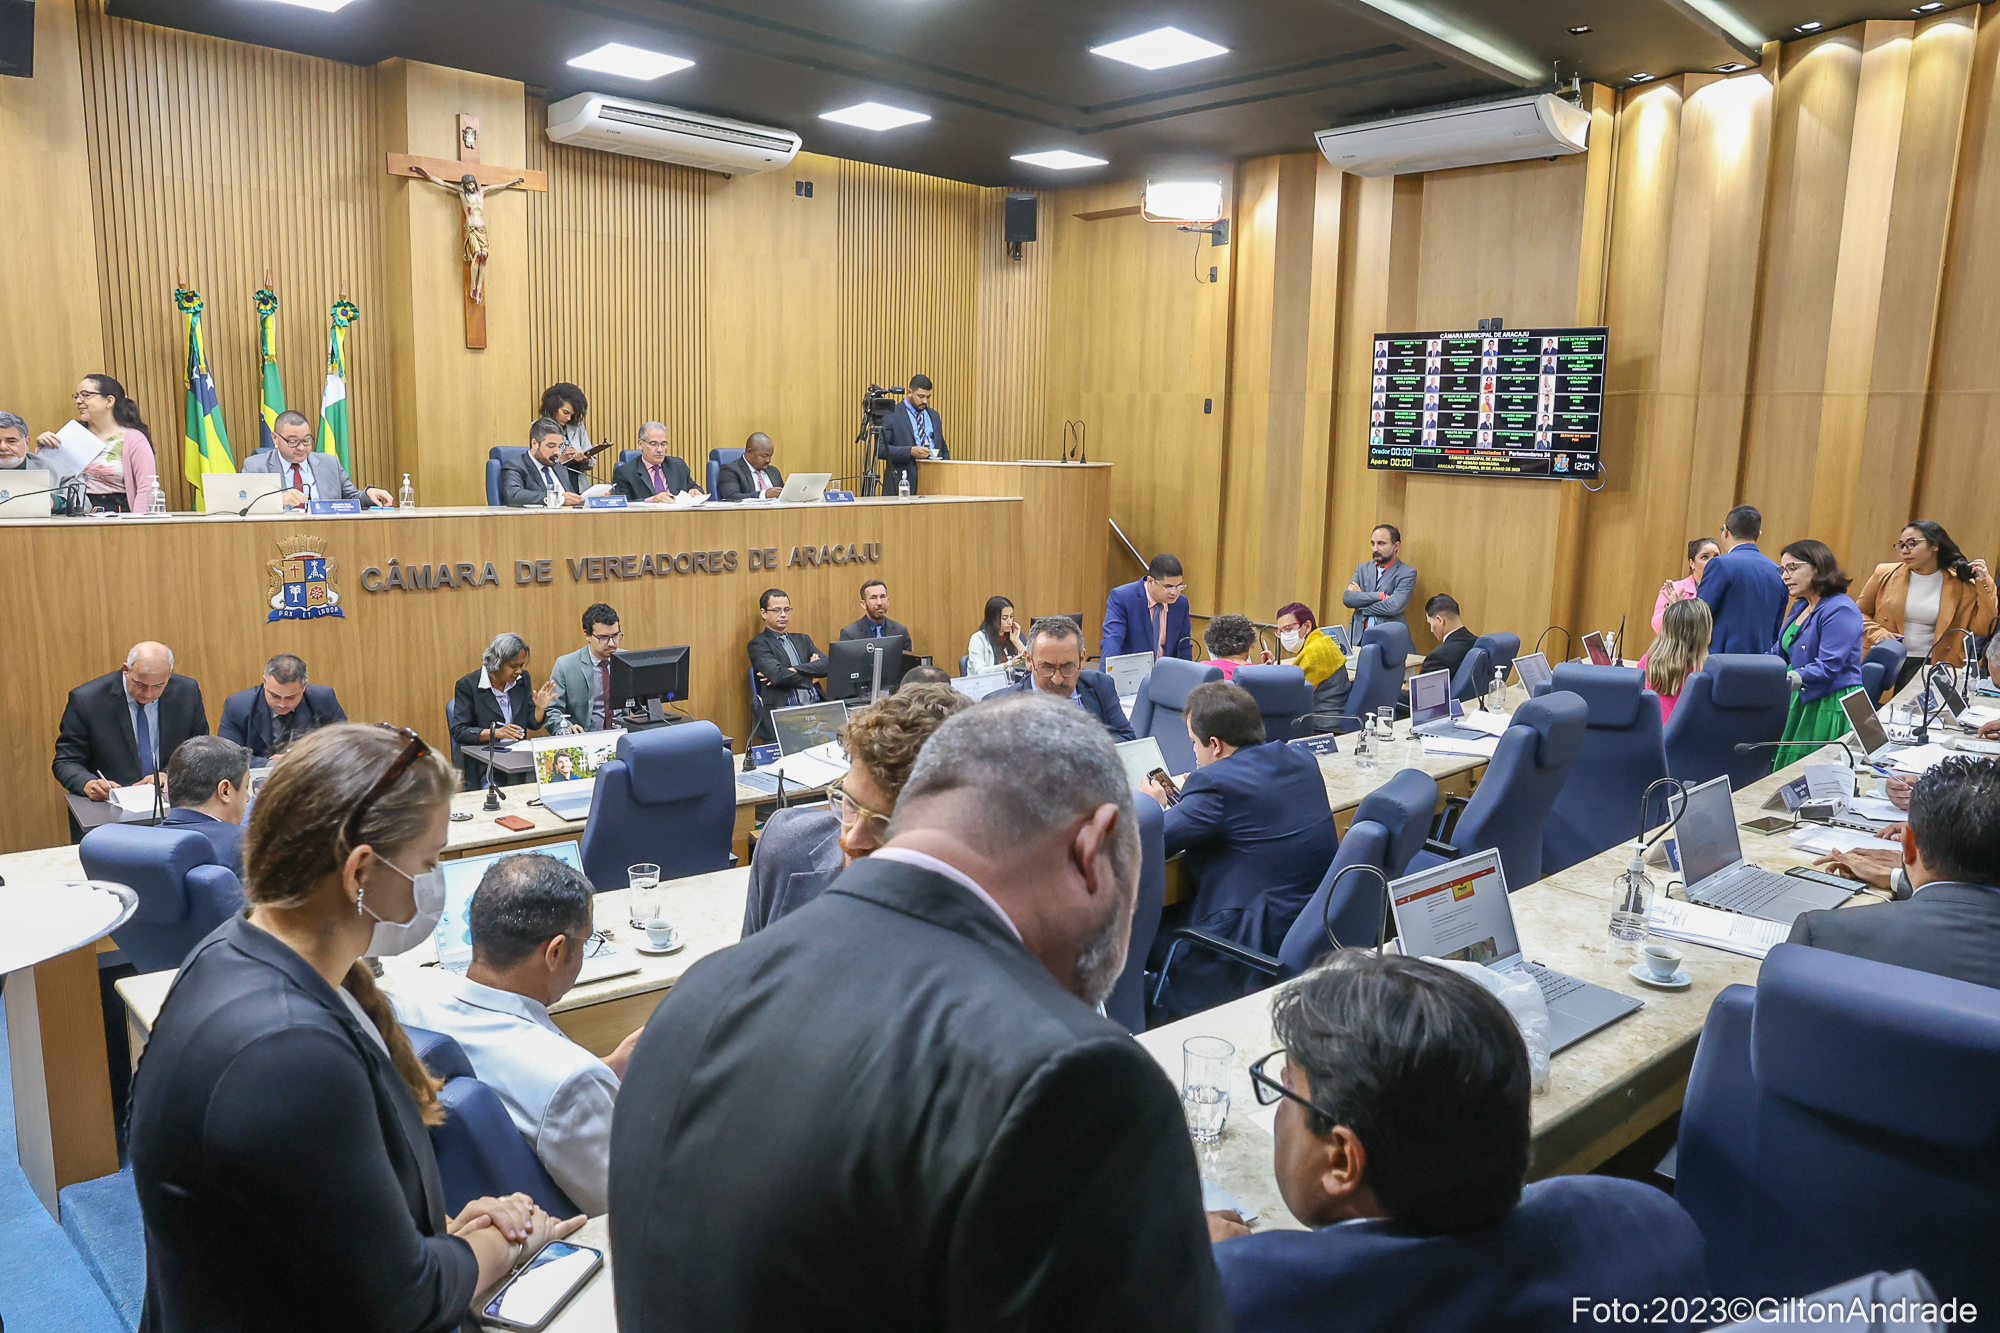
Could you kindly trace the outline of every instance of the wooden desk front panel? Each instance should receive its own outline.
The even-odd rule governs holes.
[[[305,658],[314,681],[335,687],[350,718],[410,725],[440,750],[448,747],[444,713],[457,677],[476,668],[495,633],[518,631],[531,645],[530,675],[540,683],[556,657],[583,644],[579,615],[592,602],[605,601],[620,611],[627,648],[691,644],[691,711],[740,741],[751,729],[745,645],[762,627],[755,601],[764,587],[785,587],[795,608],[791,626],[823,645],[860,614],[858,588],[870,576],[889,582],[892,616],[911,627],[917,648],[953,670],[990,594],[1005,592],[1028,614],[1072,609],[1084,586],[1102,583],[1101,541],[1022,540],[1025,528],[1080,526],[1057,513],[1075,494],[1032,516],[1019,499],[927,499],[832,506],[682,512],[436,510],[345,519],[261,518],[0,522],[0,624],[7,624],[15,669],[0,735],[0,771],[13,798],[0,805],[0,852],[42,847],[66,841],[65,807],[49,769],[67,691],[120,665],[132,643],[153,638],[175,649],[178,671],[200,682],[211,728],[217,727],[226,695],[257,683],[263,663],[280,651]],[[323,538],[344,616],[270,622],[270,572],[280,541],[300,534]],[[389,566],[492,563],[498,586],[365,592],[364,570]],[[575,559],[735,551],[734,570],[592,579]],[[791,565],[793,551],[839,544],[880,546],[879,561]],[[516,561],[548,561],[548,582],[519,583]],[[774,572],[748,568],[751,551],[778,551]]]

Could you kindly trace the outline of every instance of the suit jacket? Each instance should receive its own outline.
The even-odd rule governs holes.
[[[52,770],[56,780],[69,792],[81,795],[86,784],[101,774],[120,785],[135,783],[143,776],[122,671],[114,671],[71,690],[60,725]],[[157,766],[163,773],[174,749],[187,738],[210,733],[198,682],[188,676],[173,674],[158,704]]]
[[[1958,667],[1964,664],[1964,637],[1951,631],[1964,628],[1982,637],[1991,631],[2000,608],[1996,603],[1996,584],[1990,575],[1971,585],[1947,572],[1941,585],[1936,637],[1930,660]],[[1864,617],[1864,651],[1892,636],[1902,636],[1911,572],[1900,560],[1879,565],[1855,599]]]
[[[1740,653],[1761,654],[1770,652],[1789,596],[1778,568],[1754,543],[1743,543],[1709,561],[1695,594],[1710,605],[1713,622],[1711,653]]]
[[[1100,642],[1100,659],[1142,652],[1150,654],[1156,651],[1157,639],[1152,607],[1146,596],[1144,578],[1134,582],[1114,587],[1107,600]],[[1193,660],[1189,600],[1183,595],[1167,608],[1165,656]]]
[[[1765,651],[1786,656],[1792,667],[1802,678],[1801,699],[1809,702],[1861,686],[1863,620],[1857,605],[1845,593],[1823,597],[1804,618],[1803,626],[1786,654],[1774,639]]]
[[[761,493],[756,486],[753,471],[745,459],[740,456],[720,465],[716,500],[729,501],[758,498]],[[764,469],[772,486],[783,486],[783,476],[774,464]]]
[[[759,683],[756,735],[767,740],[771,738],[769,715],[770,709],[790,706],[789,692],[796,689],[812,689],[818,695],[819,681],[827,675],[827,662],[808,634],[788,633],[802,664],[796,671],[787,659],[776,633],[767,628],[749,642],[747,650],[751,668],[770,684]]]
[[[314,450],[301,465],[311,474],[321,500],[358,500],[365,509],[373,504],[361,488],[355,483],[337,456]],[[291,485],[291,465],[284,461],[275,448],[259,450],[243,463],[242,471],[247,474],[277,474],[283,479],[283,487],[289,489]]]
[[[1350,621],[1350,640],[1359,645],[1363,633],[1371,624],[1386,621],[1407,622],[1407,607],[1414,593],[1418,576],[1415,569],[1399,559],[1385,568],[1377,565],[1372,558],[1358,565],[1350,581],[1358,585],[1362,592],[1343,591],[1343,605],[1354,611]],[[1381,592],[1388,592],[1388,597],[1377,596]]]
[[[594,728],[594,710],[602,681],[601,670],[588,645],[556,658],[549,676],[557,684],[557,695],[545,713],[551,734],[574,725],[580,731]]]
[[[1560,1176],[1527,1186],[1514,1212],[1493,1228],[1431,1236],[1411,1234],[1382,1219],[1342,1223],[1307,1231],[1273,1230],[1221,1242],[1214,1248],[1227,1299],[1239,1333],[1322,1333],[1335,1310],[1342,1333],[1537,1333],[1573,1327],[1571,1297],[1588,1292],[1594,1300],[1646,1303],[1653,1297],[1701,1296],[1707,1292],[1705,1245],[1695,1224],[1671,1197],[1638,1182],[1597,1176]],[[1660,1328],[1687,1329],[1688,1323],[1662,1324]]]
[[[1188,922],[1193,928],[1274,956],[1295,919],[1320,882],[1337,851],[1338,837],[1317,756],[1280,741],[1245,748],[1197,770],[1185,780],[1181,801],[1164,812],[1165,855],[1184,853],[1198,884]],[[1196,951],[1177,958],[1171,976],[1171,1009],[1188,1013],[1234,998],[1259,975],[1208,952]]]
[[[1795,921],[1788,941],[1992,987],[2000,987],[2000,888],[1963,882],[1934,882],[1921,887],[1907,900],[1801,914]]]
[[[913,643],[907,626],[886,617],[878,636],[874,622],[865,615],[838,631],[837,641],[852,641],[872,638],[902,635],[908,643]]]
[[[614,470],[611,483],[615,493],[624,495],[633,503],[643,502],[656,493],[642,458],[634,458],[618,464]],[[668,455],[660,467],[669,489],[675,496],[694,487],[691,471],[686,461],[674,455]]]
[[[1227,1327],[1204,1226],[1196,1168],[1173,1082],[1128,1034],[1061,989],[999,914],[949,877],[875,855],[854,864],[816,901],[692,966],[646,1026],[621,1089],[612,1145],[611,1206],[619,1228],[615,1277],[619,1325],[627,1333],[720,1329],[909,1330],[1189,1330]]]
[[[227,696],[217,730],[219,735],[249,749],[255,758],[268,758],[275,749],[272,738],[274,719],[260,684]],[[304,697],[294,711],[293,735],[298,738],[319,727],[349,721],[330,686],[306,683]]]
[[[477,1281],[477,1260],[466,1241],[447,1235],[444,1194],[429,1137],[413,1098],[374,1036],[301,956],[239,915],[218,926],[187,958],[158,1016],[131,1090],[130,1149],[134,1181],[146,1226],[146,1302],[141,1327],[152,1333],[232,1333],[237,1330],[475,1329],[466,1311]],[[318,1242],[301,1248],[296,1237],[301,1218],[313,1217]]]
[[[506,454],[502,459],[500,473],[500,494],[502,505],[509,507],[545,507],[548,490],[540,465],[535,463],[526,450]],[[572,470],[558,465],[551,465],[558,479],[568,490],[580,493],[582,488]]]
[[[1137,738],[1118,698],[1115,682],[1107,673],[1090,670],[1080,672],[1077,684],[1077,702],[1089,713],[1097,718],[1113,736],[1114,741],[1129,741]],[[1036,689],[1032,673],[988,698],[1011,692],[1027,693]]]
[[[1442,669],[1455,673],[1476,643],[1477,636],[1467,628],[1462,626],[1445,637],[1425,658],[1417,674],[1423,674]]]
[[[486,745],[479,736],[482,729],[507,724],[491,690],[481,687],[482,668],[460,678],[455,685],[455,725],[452,732],[452,741],[461,747]],[[514,722],[530,733],[547,725],[546,714],[538,713],[533,700],[533,687],[529,673],[522,671],[507,690]],[[469,756],[461,756],[461,765],[469,789],[485,785],[487,764]],[[526,779],[503,775],[501,785]]]
[[[841,829],[838,816],[826,808],[788,808],[773,812],[758,837],[754,851],[742,935],[746,938],[818,897],[843,869],[844,855],[838,841]]]
[[[916,426],[908,409],[899,404],[884,421],[877,447],[877,457],[889,463],[884,472],[884,494],[897,495],[899,478],[907,474],[912,495],[918,491],[918,468],[910,451],[920,443]],[[936,409],[926,408],[924,412],[931,434],[932,458],[949,459],[940,416]]]
[[[199,834],[211,843],[217,862],[233,871],[241,881],[244,873],[241,846],[244,829],[241,825],[227,822],[190,807],[176,807],[169,810],[162,821],[162,827],[183,828]]]

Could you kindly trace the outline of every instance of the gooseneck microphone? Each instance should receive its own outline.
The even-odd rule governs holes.
[[[1543,631],[1536,641],[1531,654],[1541,652],[1543,643],[1549,633],[1560,631],[1565,635],[1566,645],[1566,656],[1574,650],[1574,637],[1566,627],[1551,625]]]
[[[1738,743],[1733,747],[1735,753],[1743,754],[1766,748],[1791,748],[1811,750],[1826,746],[1837,746],[1846,752],[1848,768],[1852,771],[1858,771],[1859,764],[1854,749],[1842,739],[1818,741],[1775,741],[1752,743]]]

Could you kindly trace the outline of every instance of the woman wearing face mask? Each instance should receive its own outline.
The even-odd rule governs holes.
[[[1314,719],[1316,732],[1326,733],[1338,730],[1351,686],[1346,657],[1337,643],[1319,629],[1313,611],[1303,603],[1295,602],[1281,608],[1275,617],[1283,658],[1278,660],[1266,649],[1262,658],[1267,665],[1279,661],[1300,667],[1315,691]]]
[[[129,1149],[146,1229],[148,1272],[143,1330],[473,1330],[476,1300],[544,1245],[582,1226],[585,1218],[554,1220],[523,1195],[475,1200],[449,1219],[426,1126],[440,1120],[436,1088],[373,980],[365,956],[401,953],[432,932],[443,905],[442,883],[432,872],[446,841],[454,774],[414,733],[387,727],[340,725],[321,729],[295,745],[262,788],[244,846],[249,911],[224,923],[190,952],[160,1012],[134,1081]]]
[[[829,808],[788,808],[771,815],[756,845],[742,934],[746,937],[817,897],[845,865],[868,855],[887,839],[887,823],[923,744],[948,717],[973,705],[970,699],[947,685],[911,684],[879,703],[852,714],[838,737],[851,761],[849,772],[830,792]]]

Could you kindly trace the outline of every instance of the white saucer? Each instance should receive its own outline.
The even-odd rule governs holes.
[[[1628,973],[1635,980],[1651,988],[1672,991],[1684,990],[1692,985],[1692,976],[1684,969],[1677,971],[1672,979],[1664,982],[1657,979],[1644,963],[1633,964]]]
[[[652,946],[648,937],[641,933],[633,946],[639,953],[655,956],[668,955],[679,951],[685,947],[685,937],[677,931],[672,943],[664,948],[656,948]]]

